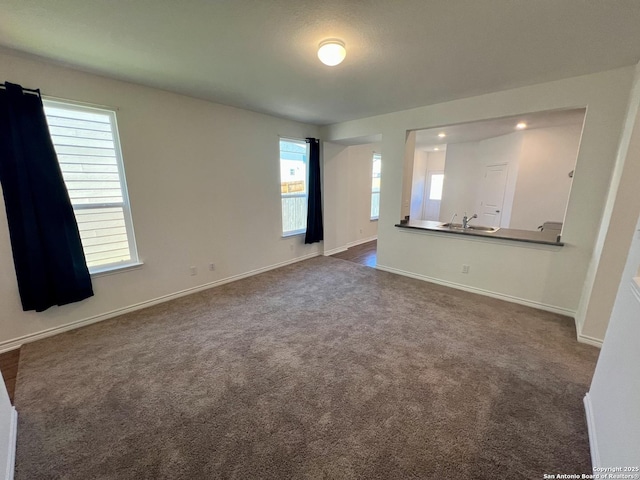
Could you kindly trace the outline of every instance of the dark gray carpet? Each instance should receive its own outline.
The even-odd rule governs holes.
[[[589,384],[599,350],[576,342],[572,319],[363,267],[341,260],[319,257],[24,346],[21,353],[16,395],[19,423],[16,479],[319,479],[541,479],[544,473],[590,473],[590,457],[582,400]]]

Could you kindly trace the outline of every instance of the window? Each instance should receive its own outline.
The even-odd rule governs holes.
[[[381,170],[381,155],[374,153],[372,163],[372,173],[371,208],[371,214],[370,216],[371,220],[377,220],[379,217],[380,184]]]
[[[75,214],[88,267],[91,273],[115,269],[139,263],[138,262],[116,122],[115,112],[101,109],[44,100],[45,113],[58,159]]]
[[[289,139],[280,139],[280,167],[282,214],[282,228],[283,236],[287,236],[305,233],[307,221],[308,186],[307,168],[308,164],[308,146],[305,141]]]
[[[431,173],[429,176],[429,181],[430,185],[429,192],[429,200],[441,200],[442,196],[443,187],[444,175],[443,173]]]

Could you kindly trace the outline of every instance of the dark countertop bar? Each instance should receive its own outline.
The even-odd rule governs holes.
[[[502,228],[495,232],[486,232],[475,230],[452,229],[447,227],[443,227],[443,222],[416,220],[411,220],[405,224],[399,223],[394,226],[401,228],[428,231],[458,235],[498,239],[540,244],[559,246],[564,246],[564,242],[558,241],[558,235],[556,231],[531,231],[514,229]]]

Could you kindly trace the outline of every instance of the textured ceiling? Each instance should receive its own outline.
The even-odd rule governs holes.
[[[3,0],[0,4],[0,45],[46,58],[85,70],[270,114],[316,124],[325,124],[380,114],[530,84],[631,65],[640,61],[640,0],[349,0],[340,2],[325,0]],[[316,58],[317,43],[330,36],[344,39],[348,54],[343,64],[333,68],[322,65]]]

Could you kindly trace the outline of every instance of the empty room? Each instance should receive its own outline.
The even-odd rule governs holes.
[[[640,2],[632,0],[593,1],[432,0],[312,2],[308,0],[136,2],[6,0],[0,6],[0,345],[0,479],[497,479],[640,478]]]

